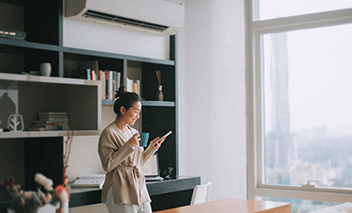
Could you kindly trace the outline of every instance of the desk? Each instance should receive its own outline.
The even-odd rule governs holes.
[[[205,203],[189,206],[180,207],[156,212],[154,213],[217,213],[221,212],[222,213],[250,213],[254,212],[263,213],[291,213],[291,208],[289,203],[274,202],[268,201],[243,200],[239,199],[223,199],[221,200],[213,201]]]
[[[146,182],[147,189],[152,200],[151,204],[153,209],[155,211],[183,206],[190,204],[191,197],[195,186],[201,184],[201,177],[196,177],[180,176],[177,178],[163,181],[151,182]],[[72,189],[69,182],[68,187],[68,191],[70,195],[69,204],[69,208],[101,203],[101,189],[95,188],[79,188]],[[175,202],[170,202],[171,199]]]

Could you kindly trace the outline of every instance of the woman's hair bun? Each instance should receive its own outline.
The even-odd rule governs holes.
[[[127,110],[133,106],[136,102],[141,102],[141,99],[139,95],[133,92],[128,92],[125,87],[126,86],[122,86],[120,87],[119,87],[118,91],[116,91],[115,99],[116,97],[116,99],[114,103],[114,112],[118,115],[116,116],[120,116],[121,112],[121,107],[123,107]]]
[[[117,90],[115,95],[115,99],[117,99],[123,95],[123,94],[127,92],[126,88],[124,87],[126,86],[121,85],[123,86],[120,86],[118,90]]]

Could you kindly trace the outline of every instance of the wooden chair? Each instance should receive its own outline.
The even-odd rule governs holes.
[[[348,213],[352,212],[352,203],[348,202],[344,203],[337,205],[329,207],[315,211],[309,212],[312,213],[334,213],[334,212],[338,213],[342,212],[340,213]]]

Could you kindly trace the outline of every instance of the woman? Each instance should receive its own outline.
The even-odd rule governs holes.
[[[107,126],[100,135],[98,151],[103,168],[107,173],[104,185],[102,191],[102,202],[105,203],[110,213],[113,212],[152,212],[150,203],[151,201],[147,190],[144,176],[140,168],[144,165],[149,158],[157,151],[165,139],[163,137],[158,143],[159,137],[155,138],[150,144],[144,152],[143,147],[139,147],[139,133],[134,129],[130,127],[139,119],[139,114],[141,110],[141,98],[135,93],[125,92],[123,88],[119,88],[119,97],[114,104],[114,111],[117,116],[115,121]]]

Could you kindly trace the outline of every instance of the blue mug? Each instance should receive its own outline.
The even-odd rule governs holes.
[[[147,145],[149,138],[149,133],[140,133],[140,136],[141,140],[139,142],[139,146],[142,147],[147,147]]]

